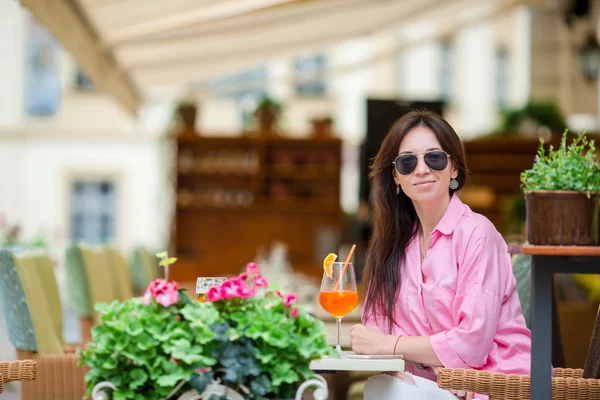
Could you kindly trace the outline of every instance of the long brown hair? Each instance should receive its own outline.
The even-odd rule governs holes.
[[[372,182],[370,201],[373,208],[373,232],[370,241],[366,260],[365,277],[363,281],[366,291],[364,318],[372,316],[387,318],[389,332],[391,331],[394,317],[394,307],[399,293],[401,277],[400,266],[405,256],[406,247],[418,232],[418,218],[412,201],[401,189],[398,195],[393,177],[393,162],[398,155],[400,145],[406,134],[416,126],[425,126],[434,133],[442,148],[449,155],[458,172],[457,180],[459,185],[457,191],[465,185],[467,172],[463,145],[453,128],[438,114],[428,111],[411,111],[395,122],[383,141],[371,167],[370,178]],[[456,191],[449,188],[450,196]]]

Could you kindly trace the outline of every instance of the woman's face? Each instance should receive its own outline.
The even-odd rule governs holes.
[[[424,155],[433,151],[443,151],[441,146],[435,135],[428,127],[422,126],[416,126],[406,134],[400,145],[398,155],[409,154],[417,155],[417,161],[416,168],[410,173],[406,175],[402,175],[394,168],[393,172],[395,184],[400,185],[403,192],[415,203],[429,203],[442,201],[449,196],[449,190],[450,180],[458,176],[458,172],[454,166],[452,158],[448,156],[448,161],[447,166],[443,169],[438,171],[428,166],[424,159]]]

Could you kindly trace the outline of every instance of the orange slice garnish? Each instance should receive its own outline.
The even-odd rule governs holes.
[[[328,278],[332,278],[332,266],[333,262],[337,259],[337,255],[333,253],[329,253],[325,258],[323,262],[323,267],[325,272],[328,277]]]

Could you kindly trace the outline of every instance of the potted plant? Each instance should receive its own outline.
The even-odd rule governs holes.
[[[594,141],[588,139],[582,131],[567,145],[567,131],[566,130],[557,149],[552,146],[546,151],[543,139],[540,139],[540,145],[532,168],[521,173],[521,183],[525,193],[526,207],[526,232],[528,243],[536,245],[598,245],[598,220],[600,193],[600,165],[596,159]]]
[[[197,111],[197,104],[194,100],[186,99],[188,100],[183,100],[178,103],[176,109],[176,115],[181,127],[181,131],[185,133],[195,132],[195,130]]]
[[[312,136],[318,138],[328,138],[333,136],[333,130],[332,132],[333,124],[333,118],[329,117],[323,118],[317,118],[310,120],[313,128]]]
[[[264,97],[259,103],[253,115],[258,119],[260,137],[261,136],[277,136],[277,131],[276,123],[281,111],[281,104],[268,97]]]
[[[500,126],[498,127],[497,132],[503,135],[523,134],[533,136],[564,132],[567,127],[566,122],[557,104],[553,102],[541,102],[530,100],[522,108],[502,110],[502,113]]]
[[[326,342],[323,323],[308,314],[295,303],[295,295],[270,291],[255,263],[249,263],[245,272],[210,289],[205,302],[196,301],[179,289],[177,283],[160,280],[153,281],[142,298],[97,305],[101,323],[92,330],[93,339],[88,348],[81,352],[81,364],[91,367],[86,377],[88,393],[97,396],[98,389],[106,387],[113,389],[112,399],[149,399],[204,398],[255,399],[292,398],[302,383],[315,377],[309,366],[310,361],[335,353]]]

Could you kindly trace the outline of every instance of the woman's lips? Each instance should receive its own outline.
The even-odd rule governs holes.
[[[426,186],[431,184],[435,182],[436,181],[432,181],[430,180],[428,181],[424,181],[418,182],[413,185],[417,186]]]

